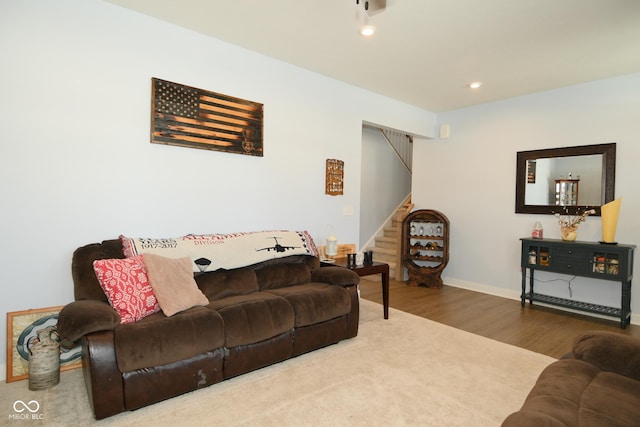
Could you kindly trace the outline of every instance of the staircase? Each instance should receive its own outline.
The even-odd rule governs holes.
[[[390,279],[404,281],[404,269],[402,266],[401,247],[402,229],[402,222],[408,213],[410,213],[414,206],[411,202],[410,196],[396,211],[387,222],[379,235],[375,237],[375,245],[366,249],[373,251],[373,260],[389,264],[390,269]]]
[[[411,212],[414,206],[411,201],[410,195],[398,209],[392,214],[373,240],[375,246],[369,246],[365,249],[373,251],[373,257],[374,261],[386,263],[390,266],[390,279],[404,281],[404,269],[402,265],[401,249],[402,227],[402,222],[407,214]],[[404,132],[386,128],[378,128],[384,137],[406,169],[411,175],[412,169],[413,138]],[[380,279],[379,275],[374,275],[367,278],[370,279],[376,278]]]

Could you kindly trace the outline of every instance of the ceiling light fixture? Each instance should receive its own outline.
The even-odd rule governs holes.
[[[472,89],[477,89],[482,86],[482,82],[476,81],[469,84],[468,87]]]
[[[360,30],[360,34],[363,36],[368,37],[372,36],[375,32],[375,27],[368,25],[367,26],[363,26]]]

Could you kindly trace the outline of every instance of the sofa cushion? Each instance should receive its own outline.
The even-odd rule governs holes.
[[[171,316],[179,312],[195,306],[202,306],[206,305],[210,302],[198,287],[194,279],[191,269],[191,262],[189,258],[172,259],[153,254],[144,254],[143,257],[150,283],[156,296],[159,305],[163,312],[167,316]]]
[[[290,263],[280,264],[268,265],[254,271],[255,272],[260,290],[265,290],[274,289],[296,285],[310,282],[311,276],[311,271],[307,265],[299,263],[296,264]]]
[[[339,317],[350,312],[351,308],[351,300],[347,290],[339,286],[311,282],[305,284],[283,288],[270,290],[268,292],[285,298],[292,306],[295,313],[295,326],[298,327],[314,324]]]
[[[578,336],[574,342],[573,349],[573,354],[576,359],[583,360],[592,364],[605,371],[612,371],[631,378],[640,381],[640,340],[636,337],[623,335],[617,332],[601,331],[587,331]]]
[[[563,359],[551,364],[542,372],[523,405],[521,410],[511,415],[504,421],[503,426],[516,426],[520,427],[535,426],[571,426],[575,425],[594,426],[623,426],[634,425],[640,417],[640,382],[621,375],[602,371],[590,363],[574,359]]]
[[[601,371],[593,380],[582,396],[580,410],[579,425],[608,426],[625,426],[638,425],[640,421],[640,382],[625,376],[609,372]]]
[[[197,275],[195,280],[199,287],[210,301],[217,300],[232,296],[243,295],[258,291],[258,287],[255,272],[249,269],[242,268],[227,270],[222,269]]]
[[[103,259],[94,261],[93,266],[98,280],[112,307],[117,311],[121,318],[121,323],[125,324],[135,322],[160,310],[157,300],[149,281],[142,256],[137,256],[126,259]]]
[[[285,299],[266,292],[255,292],[250,294],[234,296],[218,300],[212,301],[208,307],[219,312],[224,321],[226,346],[230,348],[242,345],[257,343],[274,337],[292,329],[294,325],[294,312],[292,307]]]
[[[202,353],[224,346],[224,324],[221,316],[216,311],[203,307],[195,307],[170,317],[158,312],[135,323],[118,326],[115,330],[115,346],[117,363],[120,371],[125,372],[143,368],[158,366],[189,358]]]

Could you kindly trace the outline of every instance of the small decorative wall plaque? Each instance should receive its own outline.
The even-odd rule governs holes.
[[[326,159],[326,194],[331,195],[343,195],[344,165],[344,161],[339,160],[335,159]]]
[[[155,143],[188,147],[257,156],[263,156],[263,104],[191,87],[163,80],[152,78],[151,142]]]

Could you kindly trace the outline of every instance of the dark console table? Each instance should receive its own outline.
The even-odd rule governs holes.
[[[524,308],[527,298],[532,305],[534,301],[617,318],[620,322],[621,328],[625,328],[630,322],[631,310],[630,306],[631,294],[631,281],[633,274],[633,258],[635,245],[611,244],[604,244],[588,242],[570,242],[554,239],[543,239],[521,238],[522,244],[521,260],[522,282],[521,304]],[[620,307],[612,307],[555,297],[537,293],[534,289],[534,274],[536,270],[553,272],[563,274],[594,278],[620,282],[622,287]],[[529,292],[526,292],[526,275],[529,269]]]

